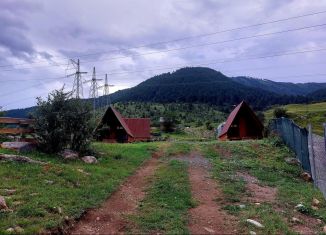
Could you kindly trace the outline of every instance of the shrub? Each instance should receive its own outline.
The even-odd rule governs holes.
[[[214,127],[213,126],[210,121],[208,121],[204,124],[206,125],[206,129],[209,130],[213,130]]]
[[[92,135],[91,110],[90,106],[85,102],[78,99],[70,99],[70,93],[65,93],[61,90],[56,90],[49,94],[46,101],[45,101],[38,97],[37,108],[34,114],[35,121],[35,131],[40,148],[44,151],[50,153],[57,153],[65,148],[69,148],[75,151],[84,152],[88,150]]]
[[[263,112],[259,111],[258,113],[257,111],[257,116],[259,120],[263,123],[265,122],[265,114]]]
[[[275,118],[288,117],[290,116],[287,114],[287,110],[281,107],[277,108],[275,108],[273,112],[273,115]]]

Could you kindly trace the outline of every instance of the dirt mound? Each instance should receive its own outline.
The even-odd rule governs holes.
[[[247,184],[246,185],[247,190],[251,195],[246,199],[250,202],[258,203],[269,202],[274,202],[276,199],[277,192],[277,188],[267,186],[263,186],[259,185],[259,182],[257,178],[245,172],[239,172],[238,171],[237,176],[243,179]]]

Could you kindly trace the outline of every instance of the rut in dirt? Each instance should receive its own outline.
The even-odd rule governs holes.
[[[178,157],[179,160],[186,161],[189,165],[189,178],[191,186],[191,192],[194,199],[197,203],[196,207],[189,210],[189,218],[190,216],[188,227],[191,234],[237,234],[236,225],[236,221],[234,217],[226,213],[218,203],[216,199],[224,197],[218,188],[217,182],[213,179],[212,180],[210,172],[211,166],[209,160],[197,153],[189,154],[191,155]]]
[[[152,158],[146,162],[137,170],[135,174],[131,176],[120,186],[118,190],[113,193],[107,201],[103,203],[100,208],[89,210],[86,214],[68,233],[71,234],[111,234],[124,233],[129,223],[126,217],[135,213],[138,203],[145,197],[145,190],[148,184],[148,180],[147,179],[153,175],[159,164],[159,160],[156,158]]]

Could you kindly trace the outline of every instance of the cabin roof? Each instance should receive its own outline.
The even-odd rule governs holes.
[[[134,136],[129,127],[120,113],[112,106],[110,106],[106,112],[111,108],[111,109],[117,118],[120,123],[127,133],[129,135],[133,137],[134,137]]]
[[[124,120],[128,126],[131,131],[133,135],[133,137],[145,137],[149,138],[150,136],[150,119],[148,118],[124,118]]]

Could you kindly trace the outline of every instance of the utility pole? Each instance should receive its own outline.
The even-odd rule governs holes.
[[[75,67],[76,71],[75,73],[66,76],[69,77],[74,76],[74,78],[72,94],[73,96],[75,93],[75,97],[78,99],[81,97],[83,97],[83,89],[81,76],[82,74],[86,74],[88,72],[81,72],[80,69],[80,61],[79,59],[76,61],[72,59],[70,61],[73,66]]]
[[[106,73],[105,76],[105,83],[104,85],[99,87],[100,88],[104,88],[103,92],[103,96],[106,96],[106,106],[111,105],[111,102],[109,94],[110,94],[109,89],[109,87],[113,87],[115,85],[108,84],[108,78]]]
[[[96,74],[95,67],[93,67],[93,72],[92,79],[84,82],[86,83],[91,82],[90,94],[90,98],[93,98],[93,109],[94,121],[95,119],[95,115],[96,103],[96,99],[98,96],[98,88],[99,88],[97,84],[97,81],[100,81],[104,79],[96,79]]]

